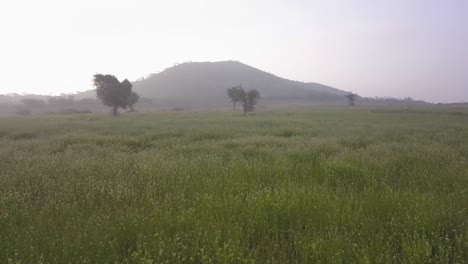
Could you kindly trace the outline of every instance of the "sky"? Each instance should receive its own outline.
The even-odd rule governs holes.
[[[309,82],[317,82],[364,96],[394,97],[401,98],[408,97],[434,102],[455,102],[468,101],[468,1],[464,0],[239,0],[232,1],[214,0],[130,0],[84,0],[78,1],[60,0],[17,0],[0,2],[0,64],[1,80],[0,93],[29,93],[55,95],[92,89],[91,78],[96,73],[114,74],[121,79],[135,80],[182,62],[235,60],[288,79]]]

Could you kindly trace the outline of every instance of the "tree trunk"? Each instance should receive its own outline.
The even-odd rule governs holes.
[[[247,108],[246,110],[246,105],[242,104],[243,110],[243,115],[246,116]]]
[[[118,108],[117,106],[114,106],[112,110],[112,114],[113,116],[117,116],[118,114],[118,110],[117,112]]]
[[[237,109],[236,108],[236,105],[234,101],[233,103],[233,110]]]
[[[135,108],[134,110],[133,106],[129,106],[130,110],[130,112],[135,112]]]

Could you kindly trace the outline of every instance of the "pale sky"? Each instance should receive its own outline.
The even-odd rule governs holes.
[[[83,0],[79,1],[55,0],[5,0],[0,3],[0,62],[1,82],[0,93],[60,94],[92,89],[91,78],[94,73],[109,73],[132,81],[149,74],[186,61],[207,61],[236,60],[285,78],[307,82],[316,82],[367,96],[411,97],[435,102],[468,101],[468,0],[237,0],[233,1],[213,0],[152,0]]]

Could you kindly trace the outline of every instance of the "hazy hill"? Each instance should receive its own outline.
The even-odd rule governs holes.
[[[144,104],[151,104],[151,107],[164,108],[170,107],[185,108],[230,107],[230,103],[227,98],[226,89],[241,84],[246,89],[256,89],[260,91],[262,98],[259,105],[284,104],[347,105],[346,96],[348,92],[317,83],[307,83],[288,80],[236,61],[224,61],[222,62],[189,62],[176,65],[158,73],[151,74],[147,77],[133,82],[133,90],[140,94],[141,98],[139,108]],[[409,99],[383,98],[369,98],[357,97],[357,105],[426,105],[426,102]],[[91,109],[95,109],[99,103],[96,99],[96,93],[93,89],[73,95],[78,102],[74,107],[81,104]],[[0,96],[0,103],[19,103],[22,99],[30,97],[47,100],[48,96],[26,95]],[[94,99],[92,104],[88,101],[79,101],[88,98]]]
[[[289,99],[293,98],[300,99],[308,98],[312,99],[317,95],[337,96],[341,99],[346,92],[330,87],[324,85],[313,83],[305,83],[288,80],[235,61],[226,61],[222,62],[193,62],[180,64],[165,70],[159,73],[150,75],[148,78],[134,82],[134,90],[139,93],[144,97],[167,100],[200,102],[216,100],[226,100],[226,89],[233,86],[240,84],[247,89],[256,89],[260,91],[262,97],[266,98]]]
[[[224,61],[222,62],[189,62],[177,65],[133,82],[133,89],[143,97],[152,99],[156,102],[167,103],[172,103],[180,105],[224,105],[228,104],[226,93],[226,88],[241,84],[246,89],[255,89],[259,90],[264,100],[277,101],[306,101],[327,102],[336,101],[345,102],[344,96],[347,92],[317,83],[306,83],[288,80],[260,70],[242,63],[234,61]],[[94,91],[89,91],[77,95],[78,98],[95,97]]]

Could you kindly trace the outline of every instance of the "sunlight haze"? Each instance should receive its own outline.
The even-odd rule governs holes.
[[[0,93],[29,93],[51,95],[81,91],[92,89],[91,78],[96,73],[109,73],[132,81],[180,63],[191,61],[214,61],[235,60],[288,79],[306,82],[316,82],[367,96],[411,97],[432,102],[451,102],[468,101],[468,0],[405,0],[301,1],[297,0],[285,1],[214,1],[94,1],[86,0],[75,2],[46,0],[42,1],[11,1],[0,3],[0,30],[2,34],[0,45],[0,69],[2,73],[2,85]]]

